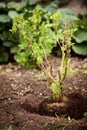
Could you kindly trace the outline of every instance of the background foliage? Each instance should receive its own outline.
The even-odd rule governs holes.
[[[17,2],[13,2],[13,1],[8,3],[0,2],[0,63],[7,62],[12,59],[13,59],[13,53],[11,49],[12,47],[16,47],[17,48],[18,43],[18,39],[17,35],[13,34],[15,35],[12,34],[10,30],[12,27],[12,20],[18,15],[22,13],[26,10],[27,10],[28,6],[33,9],[35,5],[36,4],[31,5],[31,3],[29,6],[29,3],[27,1],[18,3]]]
[[[87,14],[81,15],[83,14],[80,14],[77,16],[73,14],[72,10],[67,8],[65,9],[58,9],[58,6],[59,2],[57,1],[52,2],[50,5],[44,7],[44,8],[40,6],[37,6],[38,3],[31,3],[27,0],[19,3],[17,2],[8,2],[7,4],[3,2],[0,2],[0,63],[7,62],[13,60],[15,60],[22,65],[27,66],[27,67],[31,66],[30,68],[37,66],[36,59],[37,56],[40,60],[38,61],[42,62],[44,58],[44,57],[41,47],[42,49],[41,44],[43,44],[47,54],[48,55],[50,54],[55,46],[57,46],[57,42],[56,41],[57,37],[56,37],[54,29],[50,26],[51,27],[46,27],[46,24],[53,24],[53,22],[50,18],[50,16],[58,11],[59,11],[61,15],[62,16],[58,18],[58,21],[56,17],[56,24],[58,24],[59,28],[63,29],[64,21],[67,21],[70,27],[77,27],[78,29],[74,34],[72,38],[72,40],[75,44],[73,45],[72,50],[77,54],[86,56],[87,54]],[[12,21],[14,21],[23,32],[17,31],[16,33],[12,33],[11,31],[12,25]],[[27,47],[30,41],[33,42],[33,50],[36,57],[33,56],[32,53],[31,49]],[[58,53],[56,54],[59,54],[59,49],[57,51]],[[36,55],[37,51],[39,53]]]

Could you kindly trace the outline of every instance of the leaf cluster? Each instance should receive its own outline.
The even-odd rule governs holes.
[[[55,2],[51,4],[52,8],[50,9],[49,10],[49,6],[42,8],[42,7],[38,5],[31,11],[32,10],[28,10],[20,15],[21,16],[18,16],[14,19],[13,20],[12,32],[19,36],[18,37],[19,41],[16,52],[15,50],[14,53],[14,57],[16,61],[20,64],[29,68],[33,68],[42,63],[43,63],[44,59],[44,52],[45,51],[46,55],[49,56],[51,54],[52,50],[56,45],[57,47],[57,41],[60,37],[60,39],[64,39],[64,33],[63,35],[64,26],[64,22],[67,21],[70,29],[74,28],[74,23],[77,19],[76,15],[75,17],[74,15],[70,9],[61,10],[59,9],[53,8],[53,5],[56,5]],[[43,52],[43,47],[44,49],[44,50]],[[63,18],[64,16],[64,20]]]
[[[76,30],[75,32],[72,36],[72,41],[74,42],[74,46],[73,44],[72,49],[74,52],[75,53],[79,55],[81,55],[86,56],[87,54],[87,14],[81,14],[75,15],[71,9],[70,8],[67,8],[63,9],[58,9],[60,12],[61,13],[60,26],[64,28],[63,25],[64,25],[64,21],[67,21],[68,24],[71,29],[73,28],[77,28],[77,32]]]
[[[18,42],[17,35],[13,34],[15,35],[12,34],[10,30],[12,27],[12,20],[17,16],[24,12],[30,8],[32,10],[36,5],[36,3],[31,4],[28,0],[24,1],[23,1],[19,3],[17,2],[12,1],[7,3],[3,2],[0,2],[0,63],[4,63],[9,61],[8,60],[13,56],[13,51],[17,49]],[[14,46],[14,50],[13,48]]]
[[[49,56],[53,48],[54,47],[56,46],[57,36],[50,26],[48,25],[51,25],[50,23],[50,15],[48,11],[49,10],[44,10],[41,6],[37,5],[34,9],[33,11],[29,11],[24,13],[17,17],[13,20],[12,32],[18,34],[19,38],[19,42],[17,51],[15,56],[15,60],[22,65],[28,67],[28,68],[32,68],[43,63],[44,57],[44,52],[45,50],[46,55]],[[44,48],[44,50],[43,51],[43,46]],[[53,25],[52,23],[52,27]]]

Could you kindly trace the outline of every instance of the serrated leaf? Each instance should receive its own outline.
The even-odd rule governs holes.
[[[72,46],[73,51],[78,54],[81,55],[86,56],[87,54],[87,44],[82,44],[84,43],[80,44],[76,44]]]
[[[12,19],[19,15],[16,11],[12,10],[8,12],[8,16]]]
[[[10,18],[8,16],[4,14],[0,14],[0,22],[3,23],[10,22]]]

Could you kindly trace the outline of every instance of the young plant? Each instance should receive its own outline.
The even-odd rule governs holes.
[[[70,29],[69,28],[67,23],[65,23],[64,28],[64,29],[61,33],[62,39],[58,39],[58,41],[57,41],[61,49],[62,55],[61,64],[59,69],[58,67],[58,71],[57,74],[58,72],[58,77],[56,81],[57,82],[55,82],[51,85],[51,89],[53,93],[53,98],[55,99],[59,99],[61,102],[63,99],[63,82],[65,79],[67,75],[71,68],[70,67],[70,60],[71,60],[70,56],[71,48],[73,44],[72,44],[71,40],[73,33],[75,30],[72,29],[74,28]]]
[[[71,38],[73,33],[73,29],[68,29],[68,27],[69,26],[65,25],[65,29],[62,33],[62,35],[64,35],[63,39],[58,39],[58,41],[57,41],[61,49],[62,55],[61,64],[59,69],[58,67],[57,76],[55,79],[53,76],[52,65],[46,60],[50,68],[50,72],[49,76],[52,82],[51,83],[51,87],[50,87],[53,94],[53,99],[56,100],[62,101],[64,96],[63,95],[63,82],[65,79],[68,73],[68,71],[69,73],[71,69],[70,66],[70,62],[71,58],[70,56],[71,48],[73,44],[72,45]]]
[[[65,22],[64,26],[62,28],[58,29],[59,25],[58,21],[59,13],[60,12],[57,12],[53,14],[50,18],[52,21],[52,23],[47,25],[47,27],[50,27],[54,29],[55,33],[57,36],[57,41],[61,49],[62,55],[61,63],[60,68],[58,68],[56,79],[53,75],[53,72],[51,63],[48,60],[44,49],[43,47],[45,58],[45,59],[50,69],[50,73],[48,74],[47,73],[45,70],[46,70],[43,64],[40,66],[42,66],[42,70],[44,71],[46,75],[48,75],[48,79],[50,78],[51,83],[51,87],[50,88],[53,94],[53,99],[56,100],[62,101],[64,96],[63,95],[63,82],[65,79],[68,73],[68,71],[69,73],[71,69],[70,67],[70,63],[71,57],[70,56],[71,48],[73,44],[71,40],[73,34],[76,30],[76,28],[71,27],[68,25],[69,24]]]
[[[61,16],[59,11],[49,15],[46,20],[46,14],[40,6],[36,6],[33,12],[29,11],[27,15],[26,12],[24,15],[21,15],[17,17],[13,20],[13,24],[12,31],[18,33],[19,37],[19,43],[17,53],[15,56],[15,58],[20,64],[25,66],[29,68],[34,67],[37,65],[41,68],[41,69],[46,75],[51,82],[51,87],[50,87],[53,94],[53,99],[56,100],[63,100],[63,82],[65,79],[67,75],[69,69],[70,57],[71,46],[72,46],[71,38],[73,34],[74,30],[73,28],[69,27],[67,23],[66,22],[64,26],[60,26],[60,18]],[[56,79],[53,75],[53,72],[51,63],[49,62],[47,58],[54,46],[55,47],[57,43],[57,41],[61,49],[62,55],[61,66],[62,67],[58,68]],[[50,73],[48,74],[46,71],[46,69],[43,63],[44,59],[45,59],[50,69]],[[26,18],[26,14],[27,16]]]

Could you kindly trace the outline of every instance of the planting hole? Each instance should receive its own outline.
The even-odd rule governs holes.
[[[53,117],[57,116],[61,116],[68,117],[76,119],[80,119],[84,117],[84,114],[87,110],[87,99],[86,99],[79,93],[71,93],[73,94],[69,94],[65,100],[61,102],[59,102],[55,101],[55,102],[51,100],[45,100],[42,102],[37,106],[32,106],[27,99],[24,101],[25,102],[21,104],[21,107],[28,112],[33,113],[37,113],[44,116],[44,115],[49,116],[53,116]]]

